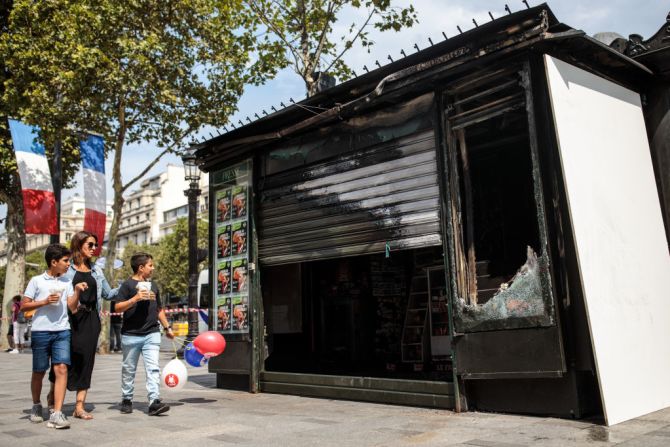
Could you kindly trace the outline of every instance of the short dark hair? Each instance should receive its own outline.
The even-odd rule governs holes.
[[[51,267],[51,261],[58,261],[65,256],[71,256],[71,251],[67,248],[60,244],[50,244],[45,251],[45,260],[47,265],[47,269]]]
[[[152,255],[144,252],[139,252],[132,255],[130,262],[133,273],[137,273],[140,267],[148,263],[148,261],[153,259]]]
[[[12,300],[15,301],[19,301],[23,298],[22,297],[21,295],[17,295],[13,296]]]

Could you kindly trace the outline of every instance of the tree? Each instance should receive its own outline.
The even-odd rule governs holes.
[[[398,31],[406,27],[410,27],[417,23],[417,17],[413,5],[406,8],[393,7],[390,0],[246,0],[245,3],[254,11],[270,33],[286,47],[286,61],[304,81],[308,96],[315,94],[318,78],[317,73],[327,73],[345,80],[352,76],[352,71],[342,58],[356,43],[369,50],[374,43],[369,37],[369,28],[373,27],[381,31]],[[357,10],[366,9],[365,19],[360,23],[352,23],[347,34],[337,37],[333,35],[333,26],[346,7]]]
[[[159,246],[158,254],[156,258],[156,279],[161,287],[161,292],[165,295],[169,294],[180,296],[186,296],[188,291],[188,222],[186,218],[182,218],[177,220],[174,230],[171,234],[167,235],[160,241]],[[198,246],[207,246],[208,238],[208,226],[206,221],[202,220],[198,220]],[[199,271],[206,267],[206,263],[202,262],[199,266]]]
[[[112,175],[114,212],[105,257],[115,259],[117,237],[126,190],[147,173],[165,153],[183,151],[190,136],[206,125],[220,126],[226,123],[246,85],[260,83],[285,65],[281,43],[257,36],[258,19],[238,0],[173,0],[169,2],[98,0],[83,2],[60,0],[37,2],[30,0],[14,0],[6,31],[0,38],[0,58],[12,75],[4,80],[3,100],[19,116],[28,118],[29,122],[57,129],[73,128],[94,131],[103,135],[114,154]],[[120,166],[124,149],[128,144],[153,142],[163,151],[140,174],[124,183]],[[111,275],[113,262],[106,265],[106,275]],[[103,324],[103,342],[108,332]]]
[[[21,105],[28,102],[26,98],[18,97],[12,102],[4,100],[8,84],[16,74],[11,69],[1,48],[0,51],[0,122],[0,203],[7,204],[7,215],[5,226],[7,237],[7,263],[0,283],[4,285],[2,301],[3,314],[5,314],[14,295],[23,293],[26,281],[25,260],[26,255],[25,248],[26,239],[24,230],[23,205],[18,169],[7,122],[8,117],[20,119],[29,124],[41,126],[40,140],[45,146],[48,159],[53,162],[53,146],[56,140],[61,142],[63,169],[63,183],[65,187],[71,186],[71,182],[78,168],[79,160],[77,137],[64,125],[63,116],[52,116],[50,120],[38,119],[39,114],[48,110],[48,107],[38,107],[36,112],[32,113],[28,110],[22,109]],[[14,27],[10,26],[14,2],[9,1],[0,3],[0,37],[7,38]],[[7,321],[3,320],[0,330],[3,334],[7,332]],[[0,336],[0,348],[6,348],[6,339]],[[22,82],[29,83],[33,80],[25,78]]]

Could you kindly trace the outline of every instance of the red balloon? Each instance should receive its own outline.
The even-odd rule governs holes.
[[[223,336],[219,333],[215,331],[207,331],[197,336],[193,341],[193,345],[199,353],[207,357],[213,357],[221,354],[225,350],[226,342]]]

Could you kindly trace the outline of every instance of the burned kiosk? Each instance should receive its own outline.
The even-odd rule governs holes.
[[[449,408],[505,411],[578,417],[602,413],[610,424],[670,405],[670,389],[660,373],[670,367],[670,355],[659,341],[670,335],[670,314],[662,283],[670,262],[639,93],[659,76],[644,65],[559,22],[545,4],[494,21],[325,91],[198,146],[197,157],[210,176],[211,267],[217,329],[227,336],[228,350],[208,364],[221,387]]]

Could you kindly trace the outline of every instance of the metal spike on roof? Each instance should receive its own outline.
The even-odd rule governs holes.
[[[522,1],[525,5],[527,8],[528,9],[530,9],[530,7],[527,1],[528,0],[522,0]]]
[[[280,105],[285,108],[287,106],[282,102],[280,102]]]
[[[406,52],[405,54],[404,49],[401,49],[400,52],[404,58],[405,56],[406,58]]]
[[[369,72],[369,70],[365,64],[363,67],[363,69],[367,72]]]
[[[429,36],[428,38],[429,43],[430,41],[431,46],[435,45],[434,44],[431,38]]]
[[[258,119],[260,119],[260,116],[256,113],[254,113],[254,116]]]
[[[442,31],[442,35],[443,35],[445,40],[449,39],[448,38],[445,32]]]
[[[473,17],[472,22],[474,23],[475,27],[478,27],[478,25],[475,19]]]
[[[491,12],[489,11],[488,10],[488,15],[489,15],[492,21],[493,21],[495,20]]]
[[[375,60],[375,64],[380,68],[381,68],[381,65],[378,60]]]
[[[237,129],[236,128],[235,124],[231,122],[232,123],[230,123],[233,128],[233,129]]]
[[[249,117],[248,115],[246,118],[246,119],[250,124],[252,122],[250,118]]]
[[[264,110],[266,109],[262,109],[262,114],[266,116],[269,114]]]
[[[505,5],[505,9],[508,13],[509,14],[511,15],[512,13],[508,5],[506,3]]]
[[[387,56],[388,60],[392,63],[394,62],[390,54],[388,55]]]
[[[352,69],[352,73],[354,77],[357,77],[357,75],[355,71],[353,70]]]
[[[460,27],[460,26],[457,25],[457,28],[460,34],[461,33],[462,35],[462,31]]]
[[[277,109],[273,106],[271,106],[271,109],[275,112],[277,112]]]
[[[238,120],[238,123],[241,125],[239,126],[244,126],[244,123],[240,120]]]
[[[295,102],[291,96],[289,99],[289,101],[294,104],[295,104]]]
[[[417,45],[415,42],[414,47],[417,51],[420,51],[420,49],[418,45],[418,43]]]

